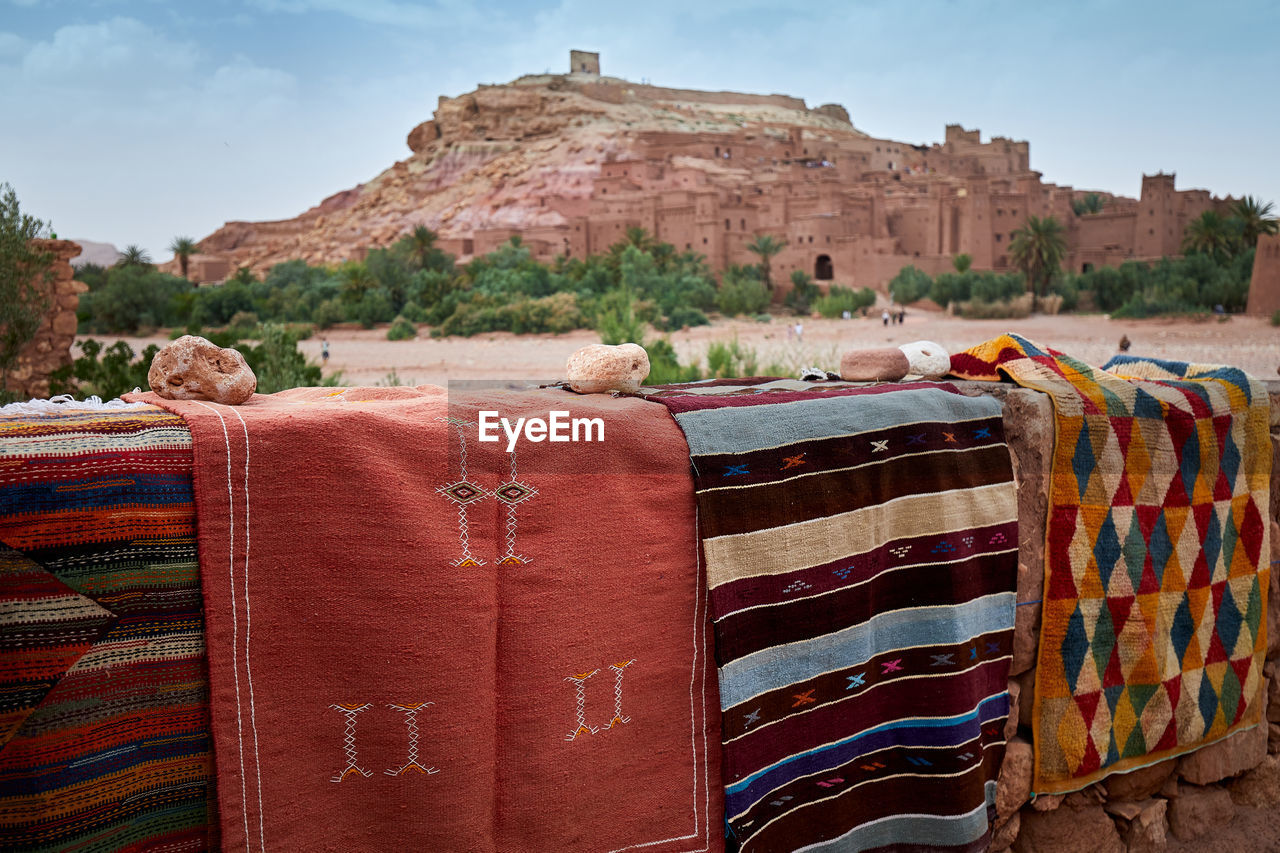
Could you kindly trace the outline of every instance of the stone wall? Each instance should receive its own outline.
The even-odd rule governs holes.
[[[35,247],[54,254],[51,277],[47,284],[50,305],[45,317],[33,338],[19,355],[15,368],[9,374],[5,389],[26,398],[50,396],[49,376],[56,369],[72,362],[71,348],[77,329],[77,311],[80,293],[87,291],[87,285],[73,279],[74,271],[69,261],[81,253],[81,247],[72,240],[34,240]]]
[[[1006,732],[1008,745],[997,788],[998,821],[991,851],[1110,853],[1163,850],[1172,843],[1198,845],[1236,818],[1266,820],[1260,809],[1275,810],[1280,804],[1280,572],[1272,571],[1267,614],[1268,641],[1265,722],[1189,754],[1124,774],[1116,774],[1077,793],[1033,797],[1031,789],[1033,761],[1032,744],[1023,734],[1031,724],[1044,578],[1044,548],[1054,436],[1053,408],[1049,397],[1039,392],[995,383],[957,382],[966,393],[996,396],[1003,401],[1005,427],[1017,481],[1020,542],[1015,636],[1009,683],[1012,705]],[[1267,381],[1271,402],[1272,498],[1268,516],[1271,532],[1269,561],[1280,561],[1280,381]],[[1268,839],[1259,839],[1260,846],[1235,847],[1239,852],[1280,847],[1280,820],[1272,820]]]

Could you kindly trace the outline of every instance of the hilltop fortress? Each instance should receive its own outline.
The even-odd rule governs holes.
[[[466,261],[518,235],[540,260],[602,252],[635,225],[678,247],[703,253],[714,270],[758,260],[746,247],[761,234],[782,237],[788,246],[772,263],[779,280],[800,269],[823,281],[882,289],[903,265],[912,264],[932,274],[949,269],[954,255],[969,253],[975,269],[1008,270],[1011,234],[1031,216],[1055,215],[1068,231],[1068,268],[1074,270],[1178,254],[1185,225],[1204,211],[1231,204],[1203,190],[1177,190],[1173,174],[1144,175],[1139,200],[1102,192],[1102,212],[1076,216],[1071,205],[1086,192],[1046,182],[1031,168],[1028,142],[998,137],[983,142],[979,131],[948,124],[942,143],[920,145],[868,135],[854,128],[844,107],[833,103],[811,109],[795,97],[670,89],[601,76],[599,55],[572,50],[569,74],[524,76],[507,85],[487,85],[455,98],[441,97],[433,117],[408,133],[409,156],[364,185],[335,194],[293,220],[229,223],[202,241],[191,271],[201,281],[219,280],[240,265],[260,270],[299,256],[316,264],[361,257],[370,247],[387,245],[422,223],[441,234],[441,246]]]

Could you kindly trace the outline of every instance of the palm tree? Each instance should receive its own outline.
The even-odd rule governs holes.
[[[344,300],[351,303],[359,303],[368,291],[377,287],[377,282],[363,262],[353,260],[345,263],[339,270],[338,276],[341,286],[341,295]]]
[[[1206,210],[1196,219],[1189,223],[1185,231],[1181,249],[1186,254],[1198,253],[1210,255],[1219,262],[1227,260],[1237,252],[1241,238],[1239,228],[1241,223],[1223,217],[1214,210]]]
[[[1089,192],[1081,199],[1072,202],[1072,206],[1073,212],[1078,216],[1083,215],[1100,213],[1105,203],[1099,193]]]
[[[257,283],[258,279],[250,269],[245,266],[240,266],[236,271],[229,281],[243,285],[251,285]]]
[[[190,237],[176,237],[170,245],[169,250],[174,253],[175,258],[178,260],[182,277],[188,279],[189,259],[191,255],[196,253],[197,248],[195,243]]]
[[[771,235],[764,235],[747,245],[747,249],[760,257],[759,267],[762,280],[770,291],[774,288],[771,279],[771,258],[781,252],[787,245],[786,239],[776,238]]]
[[[135,244],[129,244],[125,249],[117,261],[116,266],[124,267],[135,266],[147,267],[152,265],[151,258],[146,250]]]
[[[417,225],[409,236],[411,254],[415,258],[420,269],[426,269],[429,260],[436,243],[438,235],[430,229],[423,225]]]
[[[1261,234],[1277,234],[1278,222],[1273,214],[1274,204],[1270,202],[1265,204],[1251,196],[1245,196],[1234,204],[1231,211],[1233,218],[1239,220],[1242,226],[1241,235],[1245,249],[1255,247]]]
[[[1065,232],[1061,224],[1052,215],[1042,218],[1030,216],[1023,227],[1013,232],[1010,248],[1010,256],[1015,266],[1022,271],[1033,294],[1047,295],[1049,283],[1058,271],[1067,251]]]
[[[656,246],[656,242],[652,235],[643,227],[635,226],[631,226],[626,229],[625,242],[644,252],[650,252]]]

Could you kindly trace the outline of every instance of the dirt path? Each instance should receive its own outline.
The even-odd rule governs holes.
[[[1010,330],[1099,366],[1118,351],[1119,338],[1127,335],[1132,342],[1131,353],[1197,362],[1226,363],[1241,367],[1260,378],[1275,379],[1280,362],[1280,330],[1262,318],[1235,316],[1225,320],[1112,320],[1100,315],[1035,316],[1020,320],[966,320],[918,311],[908,316],[904,325],[884,326],[878,317],[845,321],[804,319],[802,337],[795,337],[792,318],[777,318],[771,323],[737,320],[676,332],[669,336],[683,363],[696,359],[705,366],[708,345],[734,338],[757,353],[760,372],[772,364],[790,374],[809,364],[836,370],[842,350],[899,344],[927,338],[955,352]],[[329,340],[331,355],[325,374],[342,371],[344,384],[387,384],[393,371],[400,384],[442,384],[451,379],[560,379],[567,356],[582,345],[600,342],[597,334],[585,330],[559,335],[521,335],[490,333],[468,338],[432,339],[425,334],[412,341],[388,342],[385,328],[369,330],[334,329],[299,344],[309,359],[319,362],[322,337]],[[125,338],[137,351],[151,341],[164,346],[168,338]]]

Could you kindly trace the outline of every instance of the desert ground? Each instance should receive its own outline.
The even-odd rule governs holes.
[[[683,364],[697,359],[705,368],[707,347],[714,342],[736,340],[756,353],[760,372],[773,365],[789,375],[808,365],[837,371],[842,350],[896,345],[915,340],[931,340],[954,352],[1009,331],[1098,365],[1119,351],[1118,342],[1126,335],[1132,343],[1129,353],[1196,362],[1226,363],[1243,368],[1258,378],[1275,380],[1280,363],[1280,331],[1264,318],[1240,316],[1207,320],[1181,319],[1117,320],[1100,315],[1034,316],[1017,320],[967,320],[927,311],[912,311],[902,325],[884,326],[878,316],[848,320],[802,319],[802,335],[795,335],[796,318],[778,316],[770,324],[747,320],[720,320],[712,325],[683,330],[668,335]],[[416,340],[388,342],[385,327],[368,330],[334,328],[299,343],[307,358],[319,362],[322,340],[328,340],[331,355],[324,374],[340,372],[345,385],[400,384],[443,384],[450,380],[499,379],[561,379],[567,356],[581,346],[600,342],[597,334],[586,329],[560,335],[523,335],[488,333],[469,338],[431,339],[425,327]],[[124,338],[137,352],[148,343],[166,344],[168,337]]]

